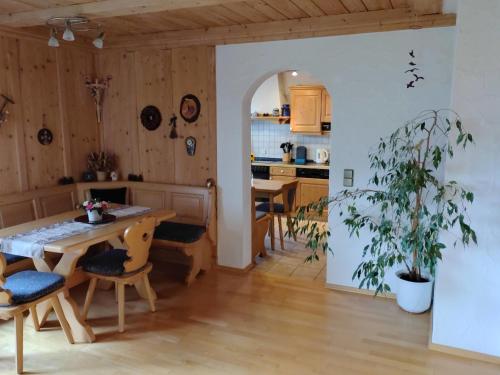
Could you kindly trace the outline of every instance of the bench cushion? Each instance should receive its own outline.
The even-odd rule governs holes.
[[[256,220],[259,220],[263,218],[267,215],[267,213],[262,211],[256,211]]]
[[[183,243],[193,243],[199,240],[203,235],[206,231],[206,228],[202,226],[190,224],[177,223],[168,221],[163,221],[156,229],[154,235],[155,239],[171,241]]]
[[[92,198],[98,199],[109,202],[119,204],[126,204],[126,200],[127,188],[123,187],[124,188],[101,189],[90,189],[90,193]]]
[[[127,251],[122,249],[112,249],[90,258],[86,259],[83,263],[83,267],[84,271],[101,275],[106,276],[118,276],[122,275],[125,271],[124,262],[131,258],[127,256]]]
[[[3,253],[3,255],[6,261],[7,265],[9,265],[23,260],[28,258],[22,256],[14,255],[6,253]]]
[[[257,205],[256,210],[259,211],[270,212],[270,204],[267,202],[265,202]],[[274,203],[273,208],[275,213],[284,213],[284,205],[279,203]]]
[[[6,278],[6,281],[3,288],[9,290],[12,294],[12,304],[17,305],[22,304],[36,300],[51,293],[64,286],[65,281],[64,277],[55,273],[45,272],[41,272],[30,270],[29,270],[16,273]]]

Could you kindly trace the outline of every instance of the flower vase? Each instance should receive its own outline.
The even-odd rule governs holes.
[[[87,212],[89,222],[97,222],[102,221],[102,214],[97,210],[91,210]]]

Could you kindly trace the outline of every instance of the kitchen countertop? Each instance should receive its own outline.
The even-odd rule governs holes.
[[[320,169],[329,169],[329,164],[319,164],[312,162],[308,162],[304,165],[302,165],[291,163],[285,163],[277,161],[255,161],[251,162],[252,167],[253,166],[273,166],[291,168],[297,168]]]

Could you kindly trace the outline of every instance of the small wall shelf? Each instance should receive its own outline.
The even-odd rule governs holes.
[[[254,121],[266,121],[275,122],[281,124],[289,124],[290,122],[290,117],[288,116],[258,116],[256,117],[252,117],[251,120]]]

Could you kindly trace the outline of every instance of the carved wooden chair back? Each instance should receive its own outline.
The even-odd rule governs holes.
[[[127,228],[124,237],[124,241],[127,248],[127,255],[131,258],[124,263],[125,272],[132,272],[144,267],[147,263],[150,249],[156,224],[156,218],[152,217],[147,217]]]

